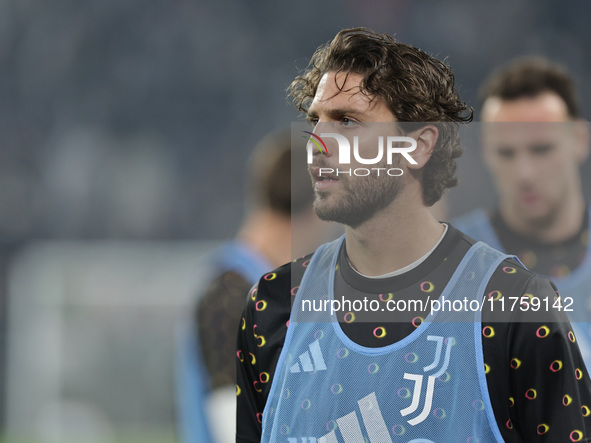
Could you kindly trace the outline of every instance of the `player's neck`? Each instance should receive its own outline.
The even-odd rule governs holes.
[[[362,274],[370,276],[382,275],[403,268],[422,257],[437,243],[446,228],[436,220],[425,206],[420,203],[408,201],[404,202],[399,199],[371,219],[356,228],[346,227],[346,243],[349,262],[356,270]]]
[[[501,204],[499,208],[501,217],[508,228],[518,234],[544,244],[556,244],[567,240],[573,237],[580,231],[586,205],[582,194],[579,192],[566,199],[557,210],[545,220],[538,223],[534,223],[522,218],[506,207]]]
[[[255,251],[262,255],[272,266],[277,267],[291,260],[291,220],[289,216],[279,214],[269,210],[257,210],[248,215],[237,236],[242,241]]]

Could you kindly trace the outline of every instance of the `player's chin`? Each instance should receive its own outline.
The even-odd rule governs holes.
[[[313,208],[316,214],[321,220],[328,221],[335,221],[336,214],[339,214],[341,211],[337,204],[333,200],[328,194],[323,197],[316,198],[313,204]]]
[[[547,208],[535,208],[530,210],[524,215],[523,219],[531,226],[543,227],[547,225],[551,224],[555,217],[555,212]]]
[[[332,207],[331,200],[329,195],[323,194],[325,195],[316,195],[313,205],[313,209],[317,214],[324,213],[330,213]]]

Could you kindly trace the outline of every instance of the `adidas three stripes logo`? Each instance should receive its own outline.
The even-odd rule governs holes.
[[[299,362],[297,362],[288,369],[292,373],[307,372],[322,371],[327,369],[320,347],[319,340],[317,340],[309,345],[309,350],[301,354],[298,358]]]

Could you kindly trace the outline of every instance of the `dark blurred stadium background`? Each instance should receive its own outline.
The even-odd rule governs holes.
[[[450,62],[462,97],[476,108],[478,83],[497,65],[521,54],[542,54],[569,67],[578,82],[584,117],[589,117],[591,97],[591,32],[591,3],[583,1],[557,2],[548,0],[452,1],[339,0],[284,2],[271,1],[129,0],[76,1],[6,0],[0,2],[0,377],[0,424],[10,442],[176,442],[172,372],[173,368],[172,327],[176,315],[188,305],[199,281],[202,254],[216,241],[233,235],[243,212],[244,164],[254,143],[267,132],[299,119],[294,110],[286,104],[285,89],[316,48],[344,27],[365,26],[394,35]],[[463,198],[450,198],[450,215],[461,213],[493,196],[467,193]]]

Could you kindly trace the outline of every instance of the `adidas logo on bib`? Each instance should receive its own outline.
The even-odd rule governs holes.
[[[291,373],[308,372],[323,371],[327,369],[320,347],[319,340],[317,340],[309,345],[309,350],[303,353],[298,357],[299,361],[292,365],[289,369]]]

